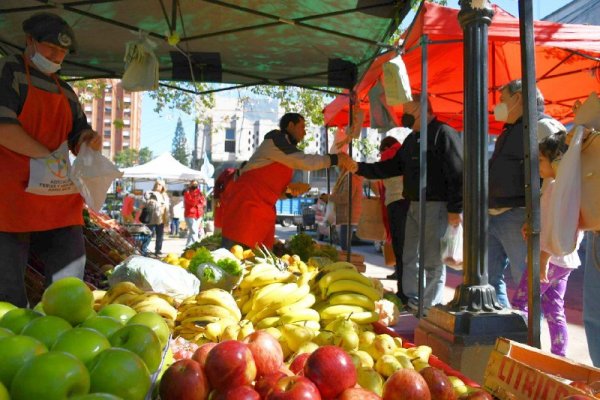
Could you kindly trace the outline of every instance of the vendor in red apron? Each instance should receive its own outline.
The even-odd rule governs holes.
[[[341,163],[345,164],[350,162],[349,156],[332,154],[324,155],[312,155],[303,153],[297,146],[306,134],[304,117],[296,113],[287,113],[281,119],[279,124],[280,130],[274,130],[266,134],[264,140],[245,166],[241,169],[239,178],[230,184],[224,194],[224,205],[222,233],[224,247],[229,247],[235,243],[251,248],[261,244],[271,248],[274,243],[276,217],[275,202],[282,197],[299,195],[292,189],[288,189],[294,169],[315,170],[326,168]]]
[[[70,167],[68,153],[70,149],[75,155],[83,141],[94,150],[101,150],[101,138],[88,124],[76,94],[57,74],[66,55],[77,48],[73,31],[65,21],[57,15],[45,12],[36,14],[23,22],[26,46],[23,54],[0,58],[0,171],[4,191],[0,199],[0,301],[7,301],[23,308],[28,305],[24,281],[26,267],[29,257],[33,256],[43,264],[47,284],[66,276],[84,277],[85,251],[82,229],[83,199],[67,176]]]

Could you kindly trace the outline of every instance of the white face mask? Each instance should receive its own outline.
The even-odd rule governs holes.
[[[508,107],[505,102],[501,102],[496,105],[493,110],[495,120],[501,122],[503,122],[507,120],[509,111],[508,112]]]
[[[31,59],[32,63],[42,72],[46,74],[52,74],[57,72],[61,68],[61,64],[54,63],[42,55],[36,50],[34,55]]]

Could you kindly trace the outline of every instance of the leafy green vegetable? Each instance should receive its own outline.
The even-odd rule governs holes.
[[[221,268],[224,272],[228,273],[229,275],[238,276],[241,274],[242,270],[240,263],[232,259],[228,258],[222,258],[222,259],[216,262],[216,265]]]
[[[315,250],[315,243],[312,238],[308,235],[304,233],[300,233],[293,236],[290,240],[288,246],[292,254],[295,254],[299,256],[301,260],[306,261],[311,257]]]
[[[339,255],[338,251],[334,246],[324,244],[319,246],[319,248],[314,251],[313,256],[318,257],[318,256],[322,257],[326,257],[332,260],[333,262],[338,261]]]
[[[204,247],[199,247],[195,254],[190,261],[188,269],[192,273],[196,274],[198,267],[203,264],[208,263],[214,264],[215,262],[213,257],[210,251]]]
[[[393,303],[397,306],[399,310],[402,310],[404,306],[402,302],[399,297],[395,294],[391,292],[385,292],[383,296],[383,298]]]
[[[217,278],[215,272],[213,268],[209,266],[207,266],[203,269],[202,273],[202,277],[201,281],[204,283],[209,282],[216,282]]]

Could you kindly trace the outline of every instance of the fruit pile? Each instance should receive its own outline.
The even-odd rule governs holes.
[[[139,313],[124,304],[108,304],[94,311],[94,295],[84,282],[76,278],[63,278],[51,284],[43,294],[41,303],[33,310],[16,307],[8,303],[0,303],[0,399],[26,400],[43,399],[47,400],[62,399],[144,399],[151,386],[151,373],[157,371],[163,359],[163,349],[169,344],[170,328],[161,315],[141,308]]]

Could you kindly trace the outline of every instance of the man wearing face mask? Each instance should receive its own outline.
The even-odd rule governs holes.
[[[204,209],[206,205],[206,200],[198,186],[198,182],[196,180],[192,180],[184,194],[184,216],[187,227],[188,236],[187,234],[186,248],[187,247],[199,240],[199,235],[204,236],[204,231],[202,225],[202,218],[204,214]]]
[[[504,122],[503,130],[496,141],[494,151],[489,162],[489,202],[488,255],[489,282],[495,289],[499,303],[509,309],[510,304],[508,299],[504,274],[510,263],[511,273],[514,282],[519,282],[526,266],[527,251],[525,242],[520,233],[525,220],[525,187],[523,125],[523,101],[521,80],[514,80],[500,88],[500,102],[494,108],[495,120]],[[559,122],[544,114],[544,98],[537,88],[536,99],[538,115],[537,133],[539,142],[550,134],[565,129]]]
[[[423,302],[425,309],[443,301],[443,290],[445,283],[445,267],[441,259],[440,242],[448,224],[455,226],[462,222],[462,205],[463,163],[462,140],[457,131],[436,119],[428,101],[427,118],[427,182],[426,205],[425,246],[425,273],[426,285]],[[413,95],[413,101],[405,104],[402,125],[413,130],[392,159],[371,164],[359,163],[350,171],[370,179],[382,179],[403,175],[403,197],[410,201],[406,222],[403,255],[403,264],[402,285],[404,293],[408,298],[408,306],[412,309],[418,308],[419,208],[420,138],[421,118],[420,95]]]
[[[8,301],[20,307],[27,306],[24,277],[28,256],[32,253],[43,263],[47,284],[66,276],[76,276],[82,278],[85,264],[85,250],[82,230],[83,220],[82,215],[83,201],[80,194],[35,194],[25,191],[30,182],[30,165],[47,165],[50,169],[52,161],[59,160],[56,152],[69,149],[76,154],[84,141],[94,150],[100,150],[102,142],[100,136],[90,128],[76,95],[70,87],[56,75],[66,55],[76,49],[75,35],[67,23],[55,14],[39,13],[22,22],[26,46],[23,54],[10,56],[0,59],[0,176],[2,176],[4,193],[0,200],[0,301]]]

